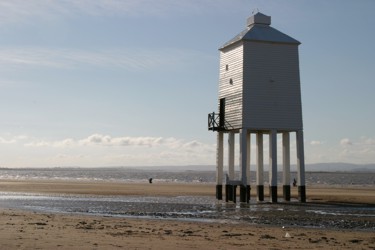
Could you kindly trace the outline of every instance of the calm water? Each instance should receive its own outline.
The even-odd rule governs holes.
[[[153,182],[171,182],[190,183],[194,182],[215,183],[215,171],[183,171],[177,172],[171,171],[139,170],[123,168],[94,168],[90,169],[78,168],[53,168],[49,169],[0,169],[0,179],[17,180],[36,180],[40,179],[47,180],[60,180],[83,181],[97,181],[120,182],[147,182],[149,178],[153,178]],[[350,172],[306,172],[306,185],[326,185],[345,186],[349,185],[362,186],[375,186],[375,173]],[[255,184],[255,172],[251,172],[251,182]],[[291,172],[291,180],[296,177],[296,173]],[[264,175],[266,184],[268,181],[268,175],[266,172]],[[282,173],[279,173],[278,180],[282,181]]]

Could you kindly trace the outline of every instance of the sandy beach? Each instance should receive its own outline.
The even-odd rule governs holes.
[[[316,249],[320,248],[331,249],[375,249],[375,236],[374,231],[368,231],[344,229],[322,229],[303,227],[286,227],[270,225],[247,224],[240,221],[233,223],[163,219],[145,219],[130,217],[114,217],[59,213],[36,212],[10,208],[4,208],[0,207],[0,239],[1,249],[171,249]],[[0,185],[0,192],[17,192],[59,194],[118,195],[159,196],[201,196],[214,195],[214,186],[209,184],[182,184],[158,183],[147,185],[140,183],[125,184],[121,183],[91,182],[17,181],[1,180]],[[375,204],[374,195],[375,191],[373,187],[361,188],[344,188],[310,187],[308,191],[308,202],[365,204],[370,206]],[[292,196],[296,196],[296,190],[292,190]]]
[[[151,184],[143,183],[127,183],[105,182],[51,181],[46,181],[42,180],[32,181],[0,180],[0,191],[7,192],[49,193],[50,194],[78,194],[101,195],[120,195],[175,196],[215,196],[215,188],[214,184],[191,183],[155,183]],[[371,204],[375,205],[375,199],[374,197],[375,187],[341,187],[319,186],[309,186],[307,189],[308,200],[319,202],[333,202]],[[297,199],[297,188],[291,188],[291,196]],[[255,188],[251,188],[251,198],[256,197]],[[265,187],[265,197],[268,197],[268,189]],[[279,186],[279,196],[281,197],[281,192],[282,188]]]

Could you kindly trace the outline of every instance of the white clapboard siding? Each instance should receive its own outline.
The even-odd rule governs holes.
[[[243,48],[242,43],[239,43],[234,46],[231,46],[226,49],[220,51],[220,66],[219,89],[219,99],[225,98],[225,117],[226,121],[230,124],[232,128],[238,128],[242,127],[242,98],[243,90],[242,92],[243,80]]]
[[[301,97],[298,52],[298,44],[284,44],[244,41],[244,57],[243,104],[243,126],[252,129],[277,129],[294,130],[303,129],[302,120]]]

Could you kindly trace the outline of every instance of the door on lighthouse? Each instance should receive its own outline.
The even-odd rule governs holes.
[[[220,114],[219,122],[219,126],[222,130],[225,126],[225,98],[221,98],[220,100],[219,109],[219,116]]]

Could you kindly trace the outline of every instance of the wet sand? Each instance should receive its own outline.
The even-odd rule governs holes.
[[[166,249],[285,249],[316,249],[320,248],[331,249],[375,249],[375,231],[348,230],[340,229],[316,229],[297,227],[288,227],[264,225],[250,225],[239,222],[233,224],[214,222],[197,222],[168,219],[150,219],[122,218],[86,215],[33,212],[2,208],[0,204],[0,242],[1,249]],[[115,195],[172,196],[188,195],[193,196],[214,195],[214,185],[204,184],[182,184],[162,183],[146,184],[142,183],[136,184],[107,183],[103,182],[92,183],[37,181],[4,181],[0,182],[0,192],[15,192],[63,194]],[[347,188],[307,187],[308,201],[328,203],[352,203],[375,204],[374,196],[375,189],[371,187],[361,188]],[[292,196],[296,196],[296,190],[292,189]]]
[[[157,183],[149,184],[148,182],[142,183],[123,183],[103,182],[51,181],[39,180],[31,181],[0,180],[0,192],[15,192],[36,193],[59,194],[77,194],[100,195],[121,195],[174,196],[215,196],[215,184],[190,183]],[[370,186],[364,187],[357,186],[343,187],[317,186],[307,186],[307,200],[317,202],[327,202],[371,204],[375,205],[375,187]],[[291,192],[292,198],[297,198],[297,188],[292,187]],[[252,188],[251,193],[252,199],[255,199],[255,188]],[[282,187],[278,188],[279,197],[282,197]],[[268,197],[268,190],[265,186],[265,197]]]

